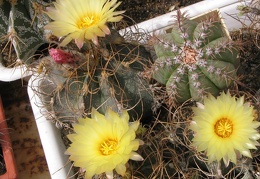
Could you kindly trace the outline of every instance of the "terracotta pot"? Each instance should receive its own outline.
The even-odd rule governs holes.
[[[2,103],[1,96],[0,97],[0,137],[0,143],[2,148],[4,160],[5,161],[6,173],[5,173],[2,175],[0,175],[0,179],[14,179],[18,178],[18,174],[15,162],[12,146],[6,121],[4,113],[4,111]]]

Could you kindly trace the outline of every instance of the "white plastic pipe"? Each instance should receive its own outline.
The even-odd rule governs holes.
[[[28,89],[27,89],[31,104],[36,123],[41,141],[43,148],[49,171],[52,179],[64,179],[68,178],[73,179],[73,172],[71,168],[71,164],[68,160],[68,156],[64,154],[66,149],[63,141],[61,137],[61,133],[50,120],[46,119],[46,117],[42,114],[46,114],[47,110],[48,109],[44,108],[40,98],[34,91],[39,89],[39,85],[41,82],[41,78],[34,75],[30,79],[28,83]]]

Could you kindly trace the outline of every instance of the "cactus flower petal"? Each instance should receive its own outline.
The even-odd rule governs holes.
[[[243,103],[245,98],[241,97],[237,99],[231,96],[229,92],[226,93],[222,92],[220,96],[216,98],[210,96],[204,100],[204,108],[197,107],[193,110],[195,114],[193,118],[193,122],[190,124],[190,128],[195,132],[192,141],[192,145],[196,147],[197,151],[206,151],[208,158],[209,163],[215,161],[219,161],[222,159],[227,163],[230,161],[236,164],[238,155],[236,154],[241,154],[247,157],[253,158],[252,157],[249,149],[256,149],[256,143],[257,137],[255,138],[256,134],[258,134],[257,129],[260,123],[255,120],[253,107]],[[241,105],[241,99],[243,102]]]
[[[110,34],[110,31],[106,24],[108,22],[117,22],[121,20],[123,16],[119,16],[125,11],[114,11],[120,4],[122,2],[117,2],[117,0],[100,0],[96,1],[90,0],[76,0],[78,1],[70,0],[58,0],[54,3],[54,7],[47,8],[47,14],[50,18],[54,20],[45,26],[45,29],[52,30],[53,34],[59,37],[69,36],[61,45],[65,46],[73,39],[74,39],[79,49],[83,46],[84,39],[91,40],[96,40],[97,36],[103,37],[107,34]]]
[[[92,111],[92,118],[84,118],[77,121],[79,122],[73,125],[75,133],[68,136],[72,143],[65,153],[70,155],[70,160],[74,161],[74,165],[78,167],[84,168],[86,171],[85,177],[89,179],[95,174],[106,173],[107,176],[113,177],[113,170],[115,169],[118,174],[123,175],[126,171],[125,165],[128,161],[130,159],[139,161],[143,158],[135,152],[138,148],[140,144],[139,140],[135,139],[135,131],[139,124],[139,122],[133,122],[129,127],[129,117],[126,111],[125,111],[120,115],[109,109],[107,110],[105,115],[101,114],[94,109]]]

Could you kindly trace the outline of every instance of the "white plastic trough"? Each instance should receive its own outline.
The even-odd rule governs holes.
[[[68,156],[64,154],[66,149],[63,140],[62,140],[60,131],[57,129],[54,123],[47,119],[45,115],[42,115],[48,113],[47,109],[42,107],[43,105],[42,101],[39,96],[40,95],[35,93],[35,90],[38,90],[41,83],[42,79],[39,75],[32,75],[28,83],[28,93],[33,112],[41,141],[47,162],[50,174],[52,179],[64,179],[68,178],[73,179],[73,177],[67,177],[69,176],[73,176],[73,172],[71,170],[71,164],[68,160]]]
[[[68,161],[68,156],[64,155],[66,149],[60,136],[60,132],[54,125],[54,124],[47,120],[41,113],[47,110],[40,108],[36,106],[42,106],[39,97],[34,93],[33,89],[36,90],[38,85],[40,81],[37,77],[33,75],[29,81],[28,87],[28,91],[33,111],[36,121],[47,162],[52,179],[65,179],[69,176],[73,175],[70,170],[70,165],[66,165]],[[201,2],[185,7],[181,9],[182,12],[187,11],[190,18],[218,8],[220,11],[228,30],[237,29],[241,27],[241,23],[236,20],[230,16],[239,13],[236,9],[238,5],[242,4],[237,0],[206,0]],[[131,31],[135,32],[136,27],[142,29],[147,32],[151,33],[165,28],[172,25],[173,15],[176,15],[176,11],[174,11],[164,15],[154,18],[138,24],[133,27],[129,27],[120,31],[121,33],[125,33],[127,31]]]
[[[13,81],[30,76],[31,74],[32,76],[32,72],[28,70],[26,66],[25,65],[21,65],[13,68],[4,67],[0,61],[0,81],[7,82]]]

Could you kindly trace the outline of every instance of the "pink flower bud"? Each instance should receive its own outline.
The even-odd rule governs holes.
[[[73,56],[73,55],[65,51],[58,49],[51,48],[50,50],[49,48],[49,53],[50,55],[56,63],[61,64],[68,63],[72,63],[76,61],[76,60]]]

